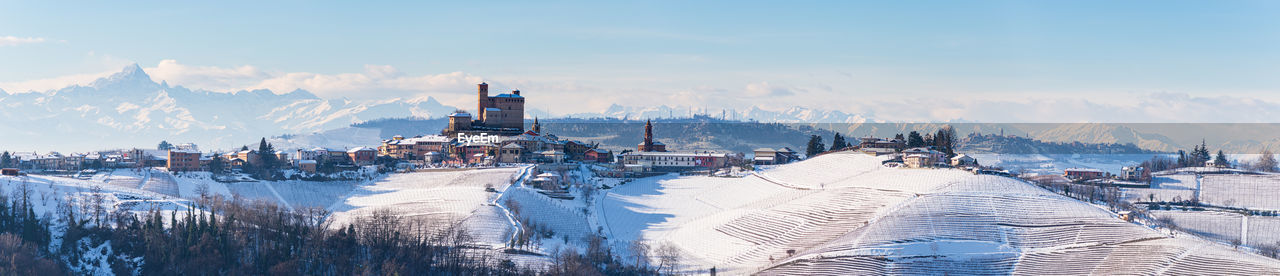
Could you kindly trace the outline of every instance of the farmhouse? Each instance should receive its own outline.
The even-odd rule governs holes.
[[[1098,169],[1088,168],[1069,168],[1064,170],[1063,176],[1071,180],[1077,180],[1075,181],[1086,180],[1104,178],[1106,175],[1104,171]]]
[[[798,159],[798,153],[788,147],[784,147],[779,149],[761,148],[754,150],[754,154],[752,160],[754,165],[771,165],[786,164]]]

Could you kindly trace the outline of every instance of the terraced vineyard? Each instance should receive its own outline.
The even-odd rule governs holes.
[[[898,169],[879,166],[881,158],[857,154],[828,154],[803,162],[776,167],[745,178],[684,177],[667,176],[643,179],[614,189],[605,197],[600,220],[612,232],[615,246],[635,239],[678,246],[683,260],[681,270],[694,273],[714,267],[721,273],[780,275],[947,274],[976,275],[1034,274],[1280,274],[1280,261],[1232,249],[1231,247],[1183,235],[1177,236],[1118,219],[1114,213],[1100,207],[1064,197],[1014,179],[973,174],[951,169]]]

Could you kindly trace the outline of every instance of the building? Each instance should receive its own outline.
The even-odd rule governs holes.
[[[951,165],[955,167],[966,167],[977,166],[977,160],[974,158],[965,154],[959,154],[951,158]]]
[[[629,152],[621,155],[624,166],[647,172],[672,172],[721,168],[726,167],[735,163],[734,161],[742,158],[741,154],[720,153],[710,152]]]
[[[876,138],[872,136],[869,136],[860,138],[859,148],[864,149],[885,149],[895,151],[900,151],[906,148],[906,144],[905,140],[899,138],[889,139]]]
[[[521,95],[519,90],[514,90],[510,93],[506,93],[493,96],[489,96],[488,83],[480,83],[477,90],[477,108],[474,116],[464,111],[455,112],[449,116],[449,126],[445,128],[442,134],[452,137],[462,134],[473,135],[484,133],[491,135],[498,135],[509,136],[518,135],[524,132],[524,112],[525,100]]]
[[[315,160],[299,160],[298,165],[299,170],[304,172],[311,173],[317,173],[318,162]]]
[[[911,168],[919,168],[928,167],[945,166],[949,164],[945,153],[930,149],[928,148],[920,147],[903,150],[902,153],[901,151],[903,164]]]
[[[584,155],[582,161],[586,162],[607,163],[611,163],[615,160],[612,152],[607,150],[597,148],[587,151]]]
[[[358,166],[373,165],[376,158],[377,151],[371,148],[363,147],[358,147],[350,149],[346,152],[351,162],[352,163]]]
[[[643,141],[637,146],[637,150],[641,152],[663,152],[667,151],[665,144],[653,140],[652,125],[650,121],[646,119],[646,123],[644,127],[644,134]]]
[[[183,171],[198,171],[202,169],[201,162],[202,155],[199,151],[185,150],[169,150],[166,163],[166,168],[170,171],[174,172]]]
[[[393,158],[407,160],[422,160],[429,152],[438,152],[436,153],[448,152],[448,148],[453,140],[447,136],[437,135],[420,136],[409,138],[405,138],[399,135],[395,135],[392,139],[383,140],[381,145],[378,149],[379,154],[389,156]]]
[[[754,150],[753,160],[753,164],[758,165],[776,165],[789,163],[799,159],[798,153],[788,147],[784,147],[780,149],[761,148]]]
[[[1102,170],[1089,168],[1069,168],[1064,170],[1063,176],[1068,179],[1077,181],[1086,180],[1097,179],[1106,177],[1106,173]]]
[[[1136,166],[1126,166],[1121,169],[1120,179],[1124,180],[1133,181],[1139,181],[1144,177],[1145,173],[1145,168]]]
[[[523,147],[516,143],[508,143],[500,148],[498,162],[503,163],[519,163],[524,162],[524,147]]]
[[[85,156],[81,154],[64,155],[57,152],[51,152],[47,154],[37,154],[33,152],[29,154],[15,152],[12,156],[16,159],[20,168],[26,168],[38,171],[76,171],[81,170]]]

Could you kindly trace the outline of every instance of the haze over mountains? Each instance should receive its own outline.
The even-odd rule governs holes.
[[[454,107],[444,106],[432,98],[402,99],[357,102],[344,99],[322,99],[306,91],[298,90],[282,94],[267,90],[239,91],[229,93],[190,89],[153,81],[138,65],[130,65],[122,71],[84,86],[77,85],[51,91],[24,93],[0,93],[0,132],[6,133],[0,141],[8,150],[65,151],[78,151],[120,147],[153,147],[161,140],[176,142],[194,142],[208,149],[228,147],[251,142],[254,138],[289,133],[302,133],[342,127],[365,120],[388,117],[426,117],[441,116],[453,111]]]
[[[281,93],[264,89],[229,92],[197,90],[155,81],[137,65],[132,65],[119,72],[86,85],[75,85],[55,90],[20,93],[0,91],[0,132],[6,133],[0,141],[6,150],[27,151],[81,151],[127,147],[152,147],[161,140],[197,143],[205,149],[224,149],[254,142],[260,137],[300,134],[305,142],[292,141],[289,146],[342,146],[378,143],[374,138],[393,135],[351,126],[356,123],[385,118],[439,118],[458,109],[430,97],[371,100],[325,99],[304,90]],[[668,105],[640,107],[615,104],[598,113],[578,113],[560,116],[545,110],[530,110],[526,117],[557,118],[611,118],[637,120],[656,118],[687,118],[698,115],[731,121],[789,123],[836,131],[855,136],[872,135],[881,137],[912,131],[931,132],[945,124],[956,126],[958,133],[1006,133],[1051,142],[1068,142],[1133,144],[1147,150],[1170,151],[1189,148],[1204,139],[1212,148],[1239,153],[1256,153],[1265,148],[1280,148],[1280,124],[1189,124],[993,123],[954,122],[944,123],[907,123],[869,115],[796,106],[776,111],[754,106],[739,111]],[[417,133],[394,133],[408,135],[431,134],[439,130],[435,124]],[[314,133],[324,134],[321,138],[304,136]]]

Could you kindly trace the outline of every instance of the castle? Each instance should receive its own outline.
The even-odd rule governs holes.
[[[450,125],[443,131],[443,135],[452,136],[458,134],[477,135],[483,133],[490,135],[500,135],[507,136],[518,135],[524,132],[524,99],[518,90],[494,96],[489,96],[488,83],[480,83],[477,88],[477,110],[474,117],[469,113],[461,110],[450,115],[448,119]]]

